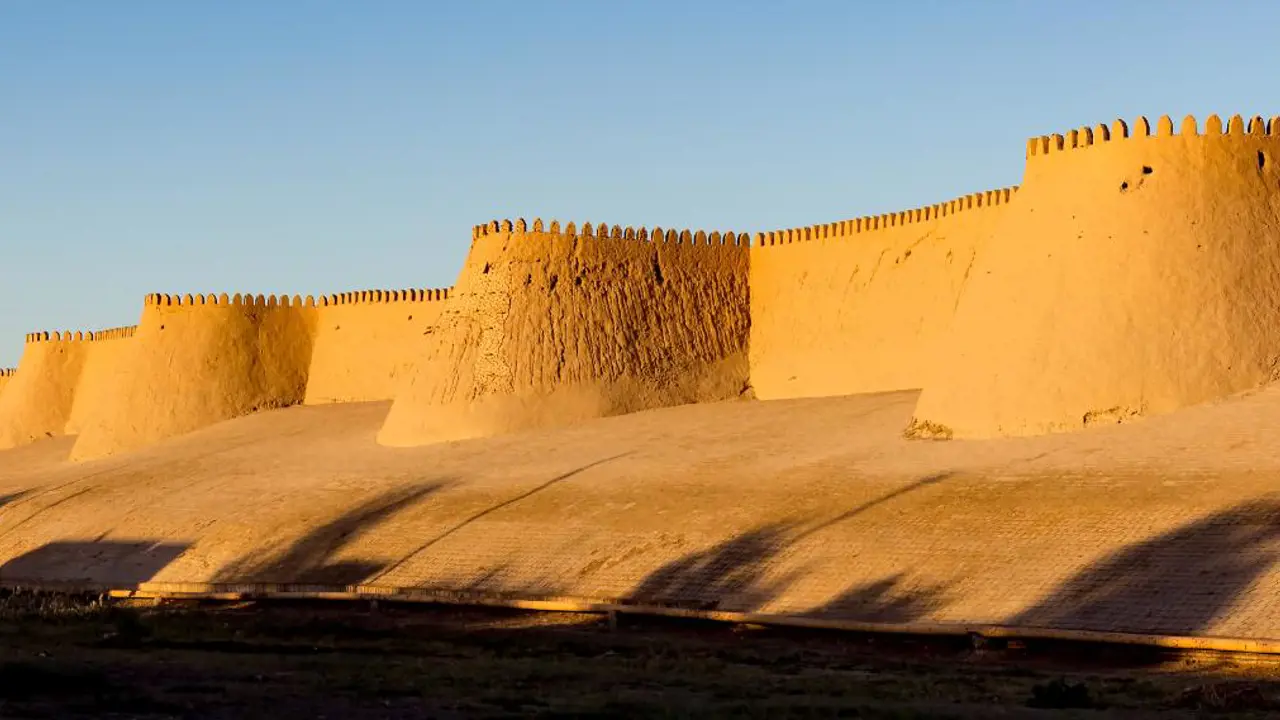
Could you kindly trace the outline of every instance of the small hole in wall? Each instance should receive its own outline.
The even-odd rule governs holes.
[[[1121,192],[1127,191],[1129,185],[1127,181],[1126,181],[1121,184],[1120,188]]]
[[[490,264],[486,263],[483,268],[482,273],[483,274],[488,274],[490,270]]]
[[[574,280],[575,287],[576,286],[581,286],[582,282],[582,276],[576,276]]]
[[[165,328],[164,324],[163,326],[162,324],[159,329],[162,330],[166,329]]]
[[[411,321],[413,320],[413,316],[411,315],[409,315],[407,319],[409,320],[407,321]]]
[[[549,291],[554,291],[558,283],[558,275],[552,275],[549,282]]]
[[[1257,165],[1260,170],[1264,169],[1266,162],[1265,153],[1262,151],[1257,151]]]
[[[528,273],[524,284],[526,287],[530,285],[531,285],[532,279],[532,275]]]
[[[1153,170],[1150,166],[1143,166],[1142,171],[1142,175],[1147,175],[1152,174]]]

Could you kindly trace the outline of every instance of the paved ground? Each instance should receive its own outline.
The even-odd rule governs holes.
[[[916,392],[812,400],[730,403],[669,409],[610,419],[571,429],[411,449],[387,449],[373,443],[386,404],[293,408],[233,421],[141,452],[89,464],[64,463],[70,441],[59,438],[0,455],[0,579],[86,580],[126,585],[142,582],[299,582],[481,590],[533,596],[574,596],[882,621],[968,622],[1279,639],[1280,549],[1280,390],[1268,391],[1135,424],[1051,437],[983,442],[904,441],[899,435],[914,406]]]

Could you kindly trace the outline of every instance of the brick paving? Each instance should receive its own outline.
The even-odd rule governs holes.
[[[0,455],[0,580],[139,582],[292,582],[469,590],[537,597],[563,596],[886,622],[978,623],[1093,630],[1280,639],[1280,392],[1269,391],[1130,425],[1069,435],[983,442],[908,442],[899,437],[915,401],[915,392],[766,403],[743,402],[660,410],[554,431],[412,449],[382,449],[372,442],[386,404],[296,408],[245,418],[134,454],[86,464],[63,463],[70,441],[61,438]]]

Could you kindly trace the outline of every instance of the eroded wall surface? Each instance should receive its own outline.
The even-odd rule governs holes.
[[[333,296],[331,302],[316,308],[316,330],[305,398],[307,404],[388,400],[394,398],[396,386],[406,375],[422,348],[424,337],[435,325],[449,292],[446,288],[395,292],[377,290]]]
[[[1143,119],[1131,131],[1121,122],[1030,142],[1024,184],[977,261],[946,342],[947,358],[924,386],[912,429],[931,436],[982,437],[1063,431],[1161,413],[1247,391],[1276,378],[1280,362],[1280,142],[1280,122],[1231,120],[1225,133],[1218,117],[1210,116],[1202,135],[1194,118],[1186,118],[1178,131],[1166,116],[1152,133]]]
[[[1016,192],[1016,187],[969,195],[952,201],[910,211],[764,234],[751,251],[751,383],[758,399],[807,397],[920,388],[931,366],[945,361],[947,350],[941,343],[971,276],[975,260]]]
[[[545,231],[540,220],[527,229],[523,221],[478,227],[466,264],[413,372],[401,387],[378,440],[388,445],[413,445],[553,426],[656,407],[737,397],[746,389],[749,315],[747,238],[733,233],[713,235],[585,226],[551,224]]]
[[[129,362],[124,363],[96,411],[86,418],[70,457],[74,460],[86,460],[132,449],[255,411],[300,403],[304,397],[315,323],[315,308],[303,307],[300,299],[228,296],[172,298],[153,294],[147,298]]]

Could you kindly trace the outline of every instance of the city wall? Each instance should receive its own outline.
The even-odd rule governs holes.
[[[392,400],[398,382],[406,375],[421,347],[425,336],[434,326],[449,294],[449,289],[382,291],[365,291],[331,296],[316,306],[316,326],[305,397],[306,404]]]
[[[911,432],[931,436],[979,437],[1038,434],[1127,421],[1249,391],[1276,379],[1280,358],[1280,120],[1207,117],[1202,126],[1190,116],[1178,124],[1163,116],[1153,128],[1142,117],[1131,126],[1121,121],[1030,140],[1023,186],[977,259],[945,344],[947,360],[925,381]]]
[[[71,435],[78,434],[88,418],[101,411],[104,403],[111,401],[114,385],[131,360],[131,352],[135,345],[131,340],[136,332],[136,326],[128,326],[83,334],[92,341],[85,346],[87,350],[79,377],[74,382],[74,396],[64,432]]]
[[[79,435],[70,457],[83,461],[139,447],[249,413],[303,403],[348,402],[392,399],[392,389],[449,295],[447,289],[355,291],[320,297],[245,295],[148,295],[134,341],[121,352],[111,371],[113,379],[72,427]]]
[[[1018,189],[1006,188],[974,194],[913,210],[763,234],[751,250],[751,382],[757,398],[768,399],[837,395],[921,387],[930,368],[947,357],[943,341],[977,258]]]
[[[313,298],[253,295],[147,295],[139,325],[94,332],[29,333],[18,369],[0,371],[0,449],[59,435],[79,435],[70,457],[85,460],[141,446],[261,409],[308,403],[391,400],[396,380],[403,375],[448,295],[448,289],[360,291]]]
[[[142,446],[255,411],[300,403],[304,395],[314,331],[314,317],[301,312],[288,298],[241,296],[187,296],[183,298],[154,294],[147,297],[129,361],[121,367],[107,397],[84,423],[70,457],[77,460],[90,459]]]
[[[1062,431],[1131,420],[1256,389],[1280,375],[1280,119],[1207,118],[1099,125],[1029,140],[1022,184],[903,212],[755,235],[568,224],[498,221],[474,228],[470,252],[453,291],[366,291],[318,298],[245,296],[148,296],[140,323],[108,337],[32,334],[16,373],[0,373],[0,449],[65,432],[79,435],[72,457],[86,459],[127,450],[254,411],[302,403],[394,400],[378,441],[390,445],[414,445],[549,427],[664,406],[753,396],[763,400],[922,388],[909,436],[985,437]]]
[[[398,394],[378,440],[387,445],[413,445],[553,426],[668,405],[721,400],[739,396],[747,388],[749,319],[748,288],[749,241],[745,234],[652,229],[534,222],[495,222],[475,228],[471,250],[453,292],[414,369]]]
[[[118,358],[121,347],[133,331],[132,326],[99,332],[40,332],[27,335],[21,360],[16,370],[4,371],[4,384],[0,386],[0,450],[67,433],[77,424],[77,407],[88,408],[97,396],[105,379],[104,375]],[[87,376],[88,384],[83,393],[78,391]]]

